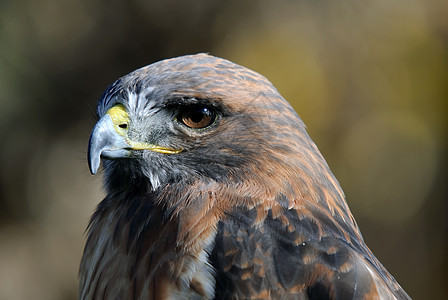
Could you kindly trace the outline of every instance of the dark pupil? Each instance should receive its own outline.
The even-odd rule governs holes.
[[[207,108],[198,108],[193,110],[192,110],[190,115],[189,118],[190,118],[192,122],[197,123],[201,122],[205,116],[209,115],[209,112]]]
[[[215,117],[213,111],[205,107],[190,107],[183,110],[178,117],[178,120],[187,126],[194,129],[199,129],[204,128],[208,126],[213,123]]]

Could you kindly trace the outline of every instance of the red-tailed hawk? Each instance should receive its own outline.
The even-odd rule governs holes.
[[[343,191],[317,148],[306,132],[305,126],[297,114],[267,79],[257,73],[226,60],[203,54],[198,54],[161,61],[135,71],[119,79],[108,88],[98,104],[99,120],[89,138],[88,159],[90,170],[95,175],[102,161],[107,195],[99,205],[90,222],[88,236],[80,268],[80,299],[410,299],[406,293],[369,250],[346,203]]]

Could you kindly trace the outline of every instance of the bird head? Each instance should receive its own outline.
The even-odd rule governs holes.
[[[226,60],[203,54],[198,54],[161,61],[137,70],[119,79],[108,88],[99,102],[97,111],[99,119],[90,136],[88,158],[91,173],[96,173],[102,160],[106,175],[106,186],[109,191],[123,185],[127,187],[134,182],[147,182],[153,191],[167,185],[182,182],[192,183],[198,181],[219,183],[223,185],[238,185],[240,190],[246,190],[247,197],[256,197],[261,190],[270,197],[280,199],[284,195],[291,199],[308,196],[318,198],[322,195],[320,177],[325,184],[331,183],[330,190],[341,197],[342,192],[324,160],[306,132],[304,124],[294,110],[266,78],[255,72]]]

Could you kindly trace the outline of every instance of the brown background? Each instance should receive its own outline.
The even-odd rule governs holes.
[[[223,57],[258,71],[270,79],[286,99],[290,101],[308,126],[309,131],[345,190],[349,204],[371,249],[414,299],[448,299],[448,210],[446,172],[447,168],[448,28],[448,2],[444,0],[224,1],[219,0],[177,1],[112,0],[108,1],[73,0],[1,0],[0,5],[0,264],[0,299],[76,299],[77,271],[84,241],[83,231],[95,206],[102,199],[101,179],[89,174],[85,157],[88,137],[95,120],[94,113],[96,102],[108,84],[134,69],[164,58],[204,51]]]

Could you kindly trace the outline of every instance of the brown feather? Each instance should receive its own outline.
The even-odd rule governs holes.
[[[100,118],[115,103],[124,104],[132,121],[129,137],[159,142],[165,147],[182,148],[182,152],[175,154],[136,152],[128,159],[105,161],[107,197],[99,206],[92,219],[80,270],[80,299],[158,299],[181,298],[252,299],[316,299],[320,298],[385,299],[409,299],[407,295],[367,248],[356,223],[347,205],[343,191],[319,151],[306,132],[303,122],[267,79],[252,71],[225,60],[202,54],[163,61],[138,70],[122,78],[109,88],[98,105]],[[172,122],[173,117],[153,120],[173,107],[181,105],[204,105],[218,109],[220,114],[215,124],[201,131],[193,131]]]

